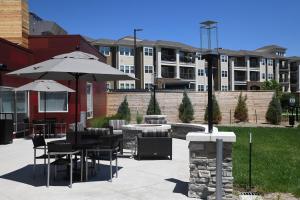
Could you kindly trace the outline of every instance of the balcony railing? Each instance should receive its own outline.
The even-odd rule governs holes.
[[[258,62],[250,62],[250,68],[259,68],[260,67]]]
[[[242,82],[247,80],[246,77],[242,76],[235,76],[234,81],[242,81]]]
[[[180,73],[180,78],[183,79],[195,80],[195,74],[193,73]]]
[[[163,61],[176,62],[176,55],[172,55],[162,54],[161,57],[162,62]]]
[[[280,78],[279,81],[281,83],[288,83],[289,81],[289,79],[287,78]]]
[[[246,63],[244,62],[234,62],[234,66],[237,67],[246,67]]]
[[[175,78],[175,73],[174,72],[166,71],[165,72],[161,72],[163,73],[161,74],[163,78]]]
[[[185,57],[180,57],[179,59],[181,63],[195,63],[195,58],[187,56],[183,56]]]

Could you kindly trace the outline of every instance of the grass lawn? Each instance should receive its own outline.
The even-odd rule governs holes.
[[[300,129],[280,128],[257,128],[235,127],[219,127],[219,131],[232,131],[236,133],[237,141],[234,145],[233,150],[233,165],[234,183],[235,187],[241,187],[245,188],[248,183],[248,176],[249,142],[249,132],[252,132],[253,139],[252,154],[252,185],[260,192],[288,192],[293,194],[298,197],[300,197]]]

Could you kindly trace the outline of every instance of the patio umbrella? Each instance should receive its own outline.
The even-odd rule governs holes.
[[[46,93],[49,92],[75,92],[74,90],[67,87],[55,81],[51,80],[36,80],[36,81],[29,83],[17,88],[15,88],[15,92],[22,91],[33,91],[44,92],[44,119],[46,123],[46,106],[47,98]]]
[[[124,73],[104,63],[99,61],[97,57],[93,55],[79,51],[75,51],[73,52],[56,56],[46,61],[29,66],[25,68],[8,73],[8,75],[16,75],[21,76],[26,78],[39,79],[67,80],[76,80],[75,117],[75,133],[77,133],[78,97],[78,84],[79,80],[94,81],[105,82],[103,81],[124,80],[136,80],[135,78]]]

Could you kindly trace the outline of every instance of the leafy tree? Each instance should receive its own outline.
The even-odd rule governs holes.
[[[192,104],[188,96],[186,91],[184,91],[183,96],[182,102],[181,103],[179,107],[179,118],[182,122],[187,123],[191,122],[194,118],[194,112]]]
[[[147,115],[160,115],[161,113],[160,107],[155,97],[155,100],[153,95],[151,95],[151,96],[148,107],[147,111]],[[155,111],[154,108],[154,101],[155,103]]]
[[[280,102],[277,96],[275,94],[269,104],[268,109],[266,115],[266,119],[269,123],[274,124],[280,124],[281,120],[281,118],[282,110]]]
[[[274,90],[277,97],[281,97],[282,93],[282,86],[275,80],[269,80],[271,81],[267,81],[263,82],[262,86],[261,87],[262,90]]]
[[[117,112],[117,116],[121,119],[123,119],[127,121],[128,122],[130,122],[131,118],[131,115],[130,110],[128,104],[127,97],[126,95],[123,101],[120,105]]]
[[[234,118],[240,122],[247,122],[248,120],[248,110],[246,102],[247,98],[247,96],[243,97],[241,92],[238,99],[238,102],[234,112]]]
[[[212,96],[213,112],[213,123],[216,124],[220,123],[222,119],[222,117],[220,109],[217,101],[215,95]],[[206,106],[205,114],[204,119],[206,121],[208,121],[208,106]]]

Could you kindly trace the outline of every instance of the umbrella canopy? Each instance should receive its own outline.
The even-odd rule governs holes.
[[[8,73],[8,75],[16,75],[21,76],[26,78],[39,79],[67,80],[76,80],[75,117],[75,133],[77,133],[78,103],[78,83],[79,79],[89,81],[102,81],[125,80],[136,80],[135,78],[124,73],[104,63],[99,61],[97,57],[93,55],[79,51],[75,51],[73,52],[56,56],[46,61],[29,66],[25,68]],[[74,138],[77,139],[77,137]]]
[[[76,75],[80,76],[80,80],[93,81],[102,81],[125,80],[136,80],[135,78],[124,73],[104,63],[99,61],[97,57],[93,55],[78,51],[60,55],[59,55],[52,58],[43,62],[35,64],[19,70],[8,73],[8,75],[18,75],[26,78],[37,79],[67,80],[75,80]]]
[[[74,90],[67,87],[55,81],[51,80],[37,80],[33,82],[32,82],[17,88],[15,88],[15,91],[31,91],[48,92],[75,92]]]

